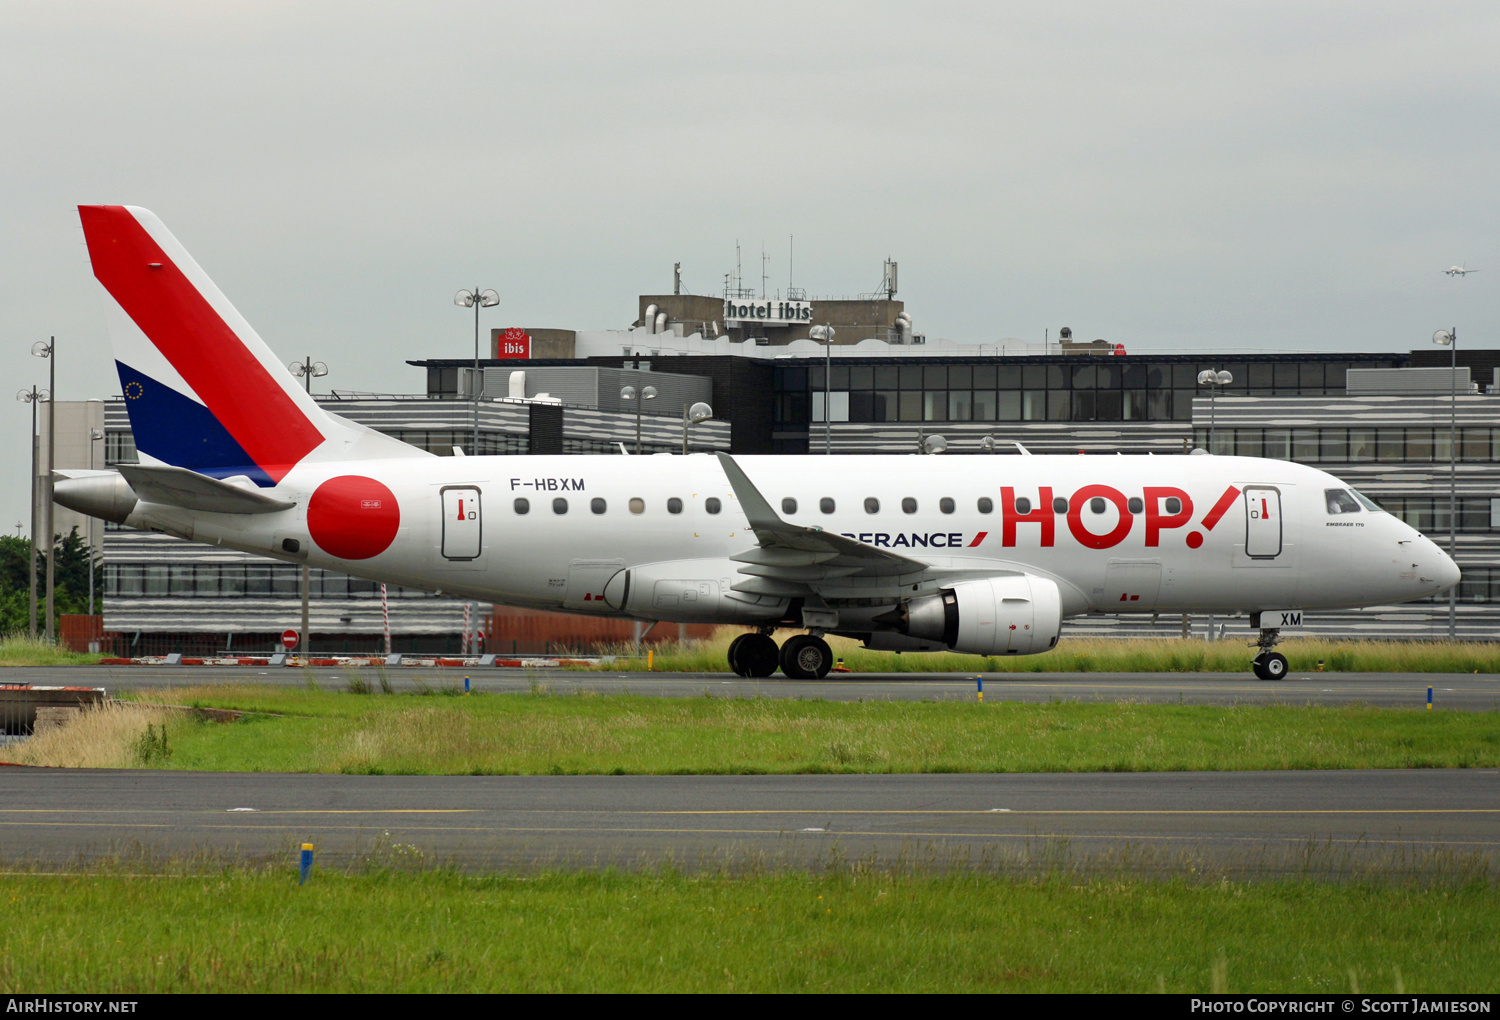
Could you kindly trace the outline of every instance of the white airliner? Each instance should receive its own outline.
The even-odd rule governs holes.
[[[742,676],[824,677],[833,662],[824,634],[849,635],[883,650],[940,649],[995,656],[1044,652],[1057,644],[1063,619],[1080,615],[1244,611],[1261,634],[1252,666],[1266,680],[1284,676],[1288,662],[1272,649],[1281,630],[1307,611],[1396,603],[1442,592],[1459,581],[1458,567],[1436,545],[1330,474],[1284,461],[1212,456],[538,456],[438,457],[329,413],[314,402],[155,215],[135,207],[87,206],[79,209],[95,276],[101,285],[119,376],[141,463],[111,471],[59,471],[55,499],[67,507],[122,524],[388,582],[511,605],[648,620],[732,624],[755,628],[731,644],[728,664]],[[777,629],[804,630],[777,647]]]
[[[1457,277],[1461,277],[1473,272],[1479,271],[1479,269],[1470,270],[1466,268],[1466,262],[1464,266],[1453,266],[1443,271],[1447,275]]]

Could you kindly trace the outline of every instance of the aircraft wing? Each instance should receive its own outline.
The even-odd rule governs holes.
[[[836,534],[813,527],[790,524],[779,517],[729,453],[716,454],[756,537],[758,546],[730,558],[742,564],[740,571],[747,579],[732,586],[735,590],[757,594],[793,596],[814,595],[821,586],[832,584],[868,587],[873,596],[879,588],[909,585],[937,574],[928,564]]]

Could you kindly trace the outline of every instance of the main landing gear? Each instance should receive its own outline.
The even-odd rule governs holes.
[[[1252,661],[1253,671],[1259,679],[1271,681],[1281,680],[1285,678],[1289,669],[1287,657],[1271,650],[1279,640],[1279,628],[1262,628],[1256,646],[1260,651]]]
[[[778,649],[769,629],[764,629],[759,632],[744,634],[734,639],[729,647],[727,656],[730,667],[738,675],[749,678],[764,678],[772,676],[778,668],[790,679],[821,679],[831,671],[834,659],[831,649],[821,636],[813,633],[791,637]]]

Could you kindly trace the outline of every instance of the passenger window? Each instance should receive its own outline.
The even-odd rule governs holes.
[[[1139,497],[1130,497],[1127,502],[1128,511],[1133,514],[1139,514],[1143,512],[1143,500]]]
[[[781,503],[782,511],[787,514],[795,514],[797,511],[797,499],[786,496]]]
[[[635,515],[639,515],[643,513],[645,508],[644,499],[637,497],[631,497],[628,502],[629,512]]]
[[[1359,512],[1360,508],[1359,504],[1347,490],[1339,489],[1327,489],[1325,493],[1327,512],[1331,514],[1339,514]]]
[[[871,514],[875,514],[879,512],[880,506],[879,499],[872,497],[868,497],[864,499],[864,508],[866,513]]]
[[[1022,496],[1016,499],[1016,508],[1018,513],[1022,515],[1029,515],[1032,510],[1032,504],[1030,498]]]
[[[596,497],[591,500],[590,507],[593,514],[600,515],[605,514],[607,507],[606,500]]]
[[[672,497],[667,500],[667,509],[670,514],[681,514],[683,507],[682,499],[676,497]]]
[[[1065,497],[1055,497],[1053,500],[1053,513],[1064,514],[1068,512],[1068,503]]]
[[[1089,504],[1090,511],[1095,514],[1104,514],[1106,501],[1100,497],[1095,497],[1090,499]]]
[[[831,514],[835,512],[835,500],[828,497],[824,497],[820,499],[819,506],[821,512],[825,514]]]
[[[1175,497],[1169,497],[1164,502],[1164,508],[1167,514],[1174,515],[1181,513],[1182,506],[1180,498]]]
[[[993,512],[993,501],[988,497],[980,497],[977,502],[977,508],[979,513],[984,514],[989,514]]]
[[[705,501],[705,509],[708,514],[716,514],[720,513],[722,504],[720,500],[716,497],[708,497]]]
[[[564,498],[554,498],[552,505],[555,514],[562,515],[568,513],[568,501]]]
[[[514,510],[517,515],[524,515],[529,513],[529,500],[523,497],[519,497],[514,500]]]
[[[901,502],[901,506],[904,513],[911,514],[916,513],[918,508],[917,500],[910,497],[904,497]]]
[[[951,514],[955,512],[956,506],[955,502],[952,498],[944,497],[939,500],[939,508],[942,513],[947,514]]]

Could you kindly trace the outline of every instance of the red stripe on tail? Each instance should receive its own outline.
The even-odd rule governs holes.
[[[273,481],[279,482],[290,469],[325,439],[253,354],[127,209],[120,206],[79,206],[80,215],[95,276],[171,364],[236,441]]]

